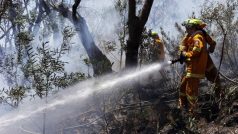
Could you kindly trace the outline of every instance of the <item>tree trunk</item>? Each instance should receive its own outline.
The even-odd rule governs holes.
[[[138,62],[138,51],[139,45],[141,42],[141,34],[143,30],[143,26],[141,29],[140,24],[140,22],[137,17],[133,21],[129,22],[129,37],[127,42],[126,51],[126,67],[132,67],[137,65],[138,64],[137,60]]]
[[[130,67],[137,66],[138,62],[138,50],[139,46],[141,43],[141,38],[144,27],[148,19],[151,8],[154,0],[146,0],[143,6],[143,7],[140,17],[136,16],[136,1],[134,0],[128,0],[129,4],[128,22],[129,32],[129,37],[127,42],[126,51],[126,67]]]
[[[110,61],[108,59],[101,51],[96,45],[94,41],[86,23],[86,22],[82,16],[73,16],[73,13],[69,10],[65,8],[61,5],[58,9],[55,10],[59,11],[65,18],[68,18],[74,25],[77,32],[88,55],[90,61],[93,67],[94,75],[98,76],[99,75],[112,72],[112,68],[111,70],[112,65]]]

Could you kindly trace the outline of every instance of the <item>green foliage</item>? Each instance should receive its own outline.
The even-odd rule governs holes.
[[[226,70],[227,70],[231,71],[231,74],[235,74],[237,75],[236,71],[233,71],[238,69],[238,65],[237,52],[238,51],[237,46],[238,45],[236,39],[237,41],[238,30],[237,32],[238,26],[238,20],[235,14],[237,12],[238,6],[238,1],[229,0],[222,4],[218,2],[206,3],[205,2],[203,10],[201,12],[201,18],[207,23],[208,23],[209,28],[208,26],[209,31],[212,31],[212,36],[216,39],[217,43],[217,48],[215,51],[216,56],[222,57],[221,56],[222,54],[224,58],[223,62],[222,60],[224,66],[225,64]],[[224,49],[222,49],[223,44],[224,45]]]
[[[5,76],[9,83],[12,84],[15,80],[16,82],[15,78],[16,79],[15,75],[16,73],[14,69],[15,69],[14,59],[14,55],[12,54],[7,55],[3,60],[3,63],[1,67],[2,69],[2,73],[4,69],[4,72],[6,72]]]
[[[102,45],[103,45],[106,52],[107,53],[109,53],[113,51],[116,51],[116,45],[115,41],[102,41]]]
[[[34,39],[33,38],[28,32],[21,32],[17,34],[16,41],[17,57],[17,63],[20,64],[23,62],[23,58],[25,57],[23,57],[25,54],[24,50],[27,49],[29,49],[30,45],[29,47],[30,42]]]
[[[142,34],[142,43],[139,50],[139,60],[140,65],[142,64],[146,64],[151,63],[156,61],[153,61],[154,57],[153,57],[155,53],[156,53],[154,48],[152,47],[154,43],[152,38],[149,36],[148,36],[151,30],[144,30],[144,32]]]
[[[5,96],[1,96],[0,99],[2,102],[5,102],[9,104],[14,107],[17,107],[21,100],[25,97],[25,93],[28,89],[26,87],[20,86],[15,86],[17,87],[13,87],[9,89],[2,89],[0,92],[2,95],[4,94]]]
[[[122,17],[123,15],[124,14],[127,7],[127,1],[125,0],[117,0],[115,5],[116,11],[117,9]]]
[[[91,64],[89,59],[88,58],[84,58],[83,61],[87,66],[91,66],[89,65]]]
[[[21,3],[20,3],[16,1],[12,1],[9,3],[11,3],[9,7],[9,16],[8,14],[9,19],[13,24],[17,26],[17,29],[19,33],[20,31],[18,30],[24,30],[24,28],[25,28],[28,21],[28,15],[27,15],[23,13],[25,9],[23,8],[25,7],[22,7]]]
[[[57,88],[65,88],[69,86],[74,84],[79,81],[85,79],[85,74],[78,72],[68,74],[65,70],[65,66],[68,62],[63,61],[62,58],[67,52],[70,52],[70,41],[74,34],[74,32],[71,27],[66,27],[63,31],[63,41],[60,47],[53,50],[49,48],[49,42],[44,42],[38,47],[34,48],[32,43],[33,37],[27,32],[20,32],[16,37],[16,54],[6,55],[2,67],[8,80],[11,84],[12,87],[8,90],[4,89],[1,100],[10,104],[17,106],[24,97],[29,95],[33,97],[37,95],[38,97],[42,98],[48,96],[48,94],[57,92]],[[19,75],[20,77],[23,80],[19,80]]]
[[[7,0],[2,0],[0,4],[0,18],[5,14],[7,9],[9,8],[10,4],[11,3]]]
[[[30,11],[29,13],[29,17],[31,18],[29,18],[31,22],[35,22],[37,17],[37,11],[33,10],[35,11]]]
[[[81,80],[85,79],[86,77],[84,74],[80,73],[69,73],[71,74],[64,73],[64,75],[62,76],[55,76],[54,79],[53,83],[56,87],[65,88],[67,87],[75,84]]]

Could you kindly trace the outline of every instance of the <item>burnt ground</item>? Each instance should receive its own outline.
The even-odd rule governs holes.
[[[96,95],[94,104],[90,104],[85,110],[84,114],[76,115],[66,122],[60,123],[63,124],[60,128],[64,128],[61,133],[66,134],[98,134],[96,133],[105,134],[156,134],[158,133],[165,134],[238,134],[238,94],[237,90],[230,90],[230,86],[224,88],[225,94],[222,99],[215,98],[213,92],[207,92],[212,91],[210,86],[201,83],[201,90],[199,96],[199,109],[196,116],[190,116],[185,108],[183,111],[177,109],[178,89],[177,83],[171,83],[171,80],[164,79],[159,81],[154,80],[150,83],[142,84],[141,83],[136,85],[131,89],[125,89],[115,93],[101,96],[102,95]]]

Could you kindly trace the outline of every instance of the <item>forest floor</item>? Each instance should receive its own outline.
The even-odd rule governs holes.
[[[180,109],[177,109],[177,103],[178,93],[173,91],[163,91],[163,93],[168,95],[171,97],[162,97],[162,103],[160,103],[159,107],[167,107],[166,109],[171,112],[161,111],[160,112],[168,113],[162,116],[166,116],[164,123],[157,133],[163,133],[167,134],[168,133],[172,134],[176,133],[187,134],[193,133],[208,134],[238,134],[238,95],[236,90],[233,94],[226,93],[222,99],[217,100],[212,93],[207,93],[208,87],[204,86],[205,87],[201,87],[200,96],[199,94],[198,102],[199,108],[196,116],[190,116],[186,110],[181,111]],[[222,90],[228,90],[227,88]]]

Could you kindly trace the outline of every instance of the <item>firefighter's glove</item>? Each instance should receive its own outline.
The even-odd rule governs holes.
[[[214,52],[215,47],[210,46],[208,49],[209,52],[212,53]]]
[[[182,64],[185,62],[186,58],[186,52],[181,52],[180,55],[180,61],[179,59],[181,65]]]

